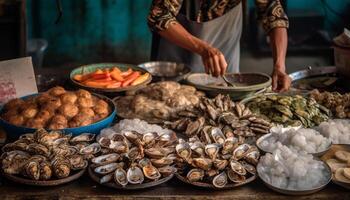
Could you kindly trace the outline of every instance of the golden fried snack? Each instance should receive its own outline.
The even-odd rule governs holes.
[[[93,100],[91,98],[79,97],[77,103],[79,107],[84,108],[90,108],[94,106]]]
[[[18,114],[18,110],[17,109],[13,109],[11,110],[6,111],[8,112],[3,113],[1,117],[5,120],[9,121],[9,118]]]
[[[19,115],[13,115],[9,117],[7,121],[12,124],[18,126],[22,126],[24,124],[25,120],[25,118],[23,116]]]
[[[93,121],[92,121],[91,117],[85,116],[87,115],[79,114],[77,115],[70,120],[69,123],[68,122],[70,128],[75,127],[90,125]]]
[[[103,114],[107,114],[108,116],[109,110],[107,105],[107,107],[99,105],[95,105],[97,106],[93,107],[94,112],[99,115]]]
[[[44,121],[46,122],[55,114],[51,111],[47,110],[41,110],[37,113],[36,118],[40,118]]]
[[[52,98],[49,98],[47,102],[43,105],[42,104],[42,109],[51,111],[55,110],[61,106],[62,104],[60,99],[55,97],[50,97]]]
[[[43,128],[45,127],[45,123],[42,119],[38,118],[30,118],[32,119],[28,119],[25,125],[26,127],[33,128]]]
[[[60,107],[58,108],[58,112],[63,115],[67,118],[71,118],[78,114],[79,110],[77,106],[73,104],[65,103],[67,104],[64,104]]]
[[[63,87],[59,86],[55,86],[57,87],[54,87],[49,90],[48,91],[49,94],[53,96],[59,96],[65,93],[66,93],[66,91]]]
[[[101,99],[99,99],[96,103],[95,107],[96,106],[101,106],[109,108],[107,107],[109,106],[107,102]]]
[[[67,128],[68,126],[68,122],[64,115],[56,114],[58,115],[53,116],[48,127],[48,129],[54,130]]]
[[[56,98],[52,96],[48,93],[46,92],[41,94],[36,98],[38,99],[36,99],[39,105],[43,105],[47,103],[51,99]]]
[[[79,97],[88,98],[89,100],[92,96],[91,93],[86,90],[82,89],[78,89],[80,90],[76,91],[76,95]]]
[[[89,108],[82,108],[79,110],[79,114],[88,116],[89,117],[93,117],[95,115],[95,111],[94,113],[93,109]]]
[[[63,104],[68,103],[74,104],[77,100],[78,98],[76,94],[72,92],[67,92],[63,94],[60,97],[61,101]]]
[[[8,110],[19,109],[17,108],[21,107],[22,104],[24,104],[24,100],[16,98],[14,99],[13,99],[8,102],[4,105],[4,109],[10,111]]]
[[[34,118],[38,112],[38,109],[33,107],[29,107],[25,109],[24,109],[21,114],[23,117],[28,118]]]

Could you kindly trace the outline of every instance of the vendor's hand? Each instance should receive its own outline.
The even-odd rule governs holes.
[[[206,73],[211,74],[216,77],[218,76],[222,76],[225,74],[227,67],[226,59],[225,58],[221,51],[215,48],[208,45],[202,50],[202,51],[200,54],[202,58],[203,63],[205,68]]]
[[[276,67],[273,71],[272,78],[272,90],[276,92],[284,92],[288,91],[291,85],[291,79],[285,71],[285,70],[277,68]]]

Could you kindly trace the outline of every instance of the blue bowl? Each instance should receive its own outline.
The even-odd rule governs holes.
[[[99,134],[101,130],[111,125],[116,115],[116,107],[112,100],[102,95],[96,94],[93,93],[93,95],[98,97],[106,101],[112,109],[112,111],[110,115],[103,119],[92,124],[85,126],[78,127],[72,128],[61,129],[60,131],[67,134],[72,134],[74,137],[83,133],[90,133]],[[27,133],[32,133],[36,131],[38,129],[19,126],[17,126],[9,123],[1,118],[0,119],[0,127],[2,127],[7,134],[7,137],[10,138],[16,139],[21,135]],[[24,100],[34,96],[40,95],[38,94],[33,94],[26,96],[20,98]],[[0,113],[2,113],[2,111],[3,107],[0,107]]]

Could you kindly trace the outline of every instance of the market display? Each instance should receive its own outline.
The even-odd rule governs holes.
[[[312,127],[319,124],[324,121],[328,120],[330,116],[329,110],[321,106],[312,98],[305,98],[299,95],[288,96],[284,95],[261,95],[248,101],[246,104],[251,110],[255,114],[259,115],[277,124],[282,124],[286,126],[298,126],[302,125],[305,127]]]
[[[296,151],[289,148],[285,146],[281,146],[272,153],[268,153],[261,157],[257,169],[259,176],[263,181],[277,188],[296,192],[299,191],[311,190],[319,188],[324,186],[330,181],[331,177],[331,173],[323,162],[315,159],[312,155]]]
[[[269,132],[271,125],[269,122],[253,114],[252,113],[249,108],[240,103],[234,103],[229,96],[219,95],[212,99],[204,97],[201,99],[197,106],[177,113],[179,119],[172,122],[166,122],[166,125],[177,131],[186,133],[185,134],[189,137],[197,136],[207,138],[207,142],[212,141],[204,134],[211,134],[214,132],[225,135],[227,137],[236,137],[241,141],[247,139],[253,141],[255,140],[257,135],[265,134]]]
[[[166,81],[166,82],[153,83],[139,90],[127,92],[125,97],[121,97],[115,101],[118,111],[118,115],[127,118],[137,118],[145,120],[150,122],[161,122],[165,120],[169,120],[174,117],[176,117],[177,113],[185,109],[189,109],[198,104],[200,99],[203,95],[203,93],[196,91],[195,87],[184,85],[180,85],[179,83],[175,82]]]
[[[52,130],[86,126],[106,118],[111,113],[111,109],[106,101],[96,96],[85,90],[67,91],[62,87],[57,86],[43,93],[23,99],[14,99],[5,104],[1,114],[1,118],[13,125],[31,128],[44,128]]]
[[[141,133],[125,129],[120,132],[113,132],[114,130],[109,129],[103,133],[97,140],[102,149],[101,148],[102,155],[96,157],[91,160],[91,167],[94,173],[100,177],[99,182],[103,184],[111,182],[121,187],[125,187],[129,184],[133,185],[156,181],[173,175],[177,170],[172,166],[175,159],[175,144],[177,140],[177,135],[173,132],[162,133],[160,134],[153,132]],[[130,119],[129,122],[122,121],[121,123],[132,123]]]
[[[96,145],[96,143],[89,144],[94,140],[95,135],[87,133],[72,138],[71,136],[56,131],[48,132],[43,129],[40,129],[34,133],[30,133],[23,135],[17,140],[15,142],[6,144],[2,149],[3,153],[1,156],[2,171],[6,174],[13,175],[35,180],[42,181],[57,179],[62,179],[67,177],[82,169],[86,168],[88,164],[87,159],[91,157],[100,150]]]
[[[326,150],[331,146],[331,141],[327,138],[321,135],[320,133],[313,129],[305,128],[288,128],[287,130],[283,130],[282,126],[278,126],[280,127],[275,127],[271,129],[271,134],[259,143],[260,147],[267,152],[274,152],[276,149],[280,148],[284,145],[291,149],[298,151],[304,151],[308,153],[318,153]]]
[[[141,84],[150,78],[150,73],[143,73],[139,71],[129,68],[125,71],[123,71],[116,66],[111,68],[97,69],[94,72],[88,73],[77,74],[73,76],[74,80],[88,87],[101,88],[113,89],[123,87],[131,86],[135,86]]]
[[[176,146],[176,151],[178,158],[176,163],[178,168],[179,174],[184,177],[189,183],[193,183],[196,185],[201,185],[197,183],[206,183],[217,188],[233,187],[237,184],[242,185],[243,183],[247,183],[255,179],[256,169],[256,165],[258,162],[260,155],[259,150],[254,146],[241,142],[234,136],[226,137],[220,132],[212,132],[212,135],[205,135],[209,138],[202,140],[197,137],[190,137],[187,141],[180,139],[178,144]]]
[[[332,120],[329,120],[325,122],[323,122],[315,129],[317,130],[323,135],[331,140],[333,144],[350,144],[350,120],[342,119],[336,119]]]
[[[336,118],[350,118],[350,93],[343,94],[343,95],[337,92],[319,92],[318,90],[315,90],[311,91],[310,96],[311,97],[317,101],[318,103],[331,110],[333,114]]]

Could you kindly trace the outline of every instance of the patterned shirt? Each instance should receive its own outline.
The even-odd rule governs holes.
[[[186,1],[194,2],[191,0],[153,0],[149,15],[148,16],[148,24],[152,31],[161,31],[167,29],[172,23],[177,23],[176,18],[182,8],[182,4]],[[195,1],[199,1],[199,8],[190,9],[191,11],[186,10],[183,12],[192,12],[190,13],[185,13],[190,19],[199,23],[209,21],[223,15],[229,11],[241,2],[241,0],[193,0]],[[257,8],[258,20],[261,21],[265,32],[268,32],[274,28],[281,27],[288,28],[288,18],[285,13],[281,5],[280,0],[255,0]]]

